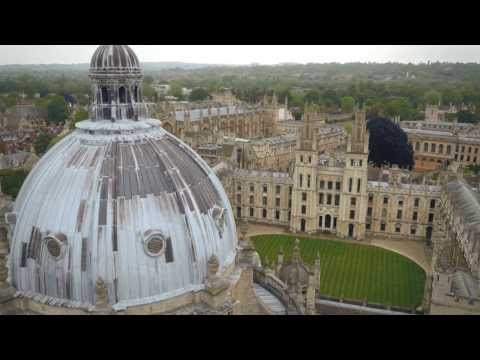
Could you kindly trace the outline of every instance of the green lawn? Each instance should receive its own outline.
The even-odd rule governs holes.
[[[416,307],[422,304],[424,287],[426,276],[424,270],[411,260],[396,253],[377,247],[330,240],[298,237],[300,241],[300,249],[303,260],[308,264],[313,264],[317,253],[321,256],[321,293],[334,297],[355,300],[362,300],[367,299],[369,302],[408,308]],[[267,256],[271,263],[276,262],[279,249],[283,248],[286,260],[290,259],[296,236],[284,235],[264,235],[251,238],[263,262]]]

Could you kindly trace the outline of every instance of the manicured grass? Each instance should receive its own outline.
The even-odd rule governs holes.
[[[368,302],[410,308],[421,306],[426,276],[424,270],[418,265],[409,259],[394,252],[373,246],[355,244],[339,241],[308,238],[286,235],[263,235],[252,237],[252,241],[264,263],[266,257],[272,263],[276,263],[278,251],[283,248],[286,261],[290,259],[295,239],[298,237],[300,241],[300,249],[303,261],[308,264],[313,265],[317,252],[320,254],[321,264],[321,293],[333,297],[354,300],[362,300],[367,299]]]

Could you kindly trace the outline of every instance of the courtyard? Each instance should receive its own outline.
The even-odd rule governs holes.
[[[320,253],[321,263],[321,280],[320,293],[330,297],[347,300],[362,301],[411,309],[420,306],[422,302],[426,275],[424,270],[412,260],[395,252],[375,246],[354,243],[336,240],[297,236],[285,234],[273,234],[269,235],[255,235],[251,238],[264,264],[266,258],[270,264],[276,263],[278,251],[283,248],[286,262],[290,259],[295,239],[300,239],[300,249],[303,261],[309,265],[313,265],[316,255]]]

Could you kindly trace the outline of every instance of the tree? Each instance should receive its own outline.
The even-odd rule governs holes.
[[[414,109],[412,107],[409,103],[407,99],[399,97],[394,98],[390,99],[386,102],[385,107],[385,114],[389,117],[399,116],[403,120],[410,120],[413,113],[414,113]]]
[[[480,119],[474,114],[471,112],[462,110],[462,111],[457,112],[457,121],[461,123],[471,123],[475,124],[479,122]]]
[[[428,90],[424,95],[424,100],[427,105],[438,105],[438,104],[441,100],[441,95],[438,91],[434,90]]]
[[[408,138],[405,132],[401,129],[399,125],[386,118],[376,117],[370,119],[367,124],[370,135],[369,150],[369,162],[372,162],[376,166],[380,166],[388,164],[392,165],[396,163],[399,167],[406,168],[410,168],[414,166],[413,153],[413,148],[408,142]]]
[[[81,121],[87,120],[89,116],[89,112],[82,108],[78,108],[78,109],[75,113],[74,120],[72,124],[70,126],[71,130],[75,128],[75,124]]]
[[[341,108],[343,112],[348,113],[352,112],[355,105],[355,100],[353,97],[349,96],[346,96],[341,98]]]
[[[156,100],[157,98],[157,93],[153,87],[148,83],[144,83],[143,86],[143,96],[148,99],[157,101]]]
[[[39,134],[35,140],[34,146],[36,154],[39,155],[43,155],[46,151],[50,143],[53,139],[53,136],[49,134],[43,132]]]
[[[194,89],[193,89],[189,97],[190,101],[202,101],[208,99],[209,95],[208,91],[204,88],[196,88]]]
[[[60,96],[54,96],[48,103],[47,107],[47,111],[48,121],[55,124],[62,123],[67,119],[68,115],[67,105],[64,98]]]

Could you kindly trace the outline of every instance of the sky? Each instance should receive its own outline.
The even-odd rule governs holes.
[[[388,62],[417,63],[430,61],[451,62],[480,62],[480,46],[476,45],[329,45],[131,45],[141,62],[178,62],[237,65],[254,63],[263,64],[293,63],[364,62],[376,62],[383,63]],[[87,63],[98,45],[0,45],[0,65],[11,64],[64,64]]]

